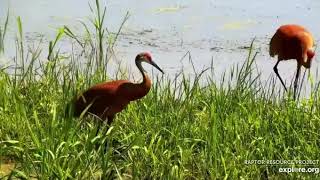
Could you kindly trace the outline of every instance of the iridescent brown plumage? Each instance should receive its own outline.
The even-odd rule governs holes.
[[[111,124],[116,114],[121,111],[132,101],[137,100],[145,96],[149,91],[152,85],[151,81],[144,71],[141,63],[144,62],[151,64],[163,73],[163,71],[153,62],[150,54],[145,52],[137,55],[135,59],[136,66],[137,66],[143,77],[143,81],[137,84],[131,82],[127,80],[120,80],[102,83],[93,86],[81,94],[77,97],[74,103],[75,110],[74,115],[78,117],[84,112],[88,112],[95,115],[99,117],[103,120],[107,120],[108,124]]]
[[[288,25],[284,25],[278,28],[276,32],[273,36],[270,42],[270,46],[269,53],[271,57],[278,55],[278,60],[273,69],[286,91],[288,91],[283,81],[278,72],[277,65],[278,67],[279,62],[283,60],[296,59],[297,63],[297,71],[294,83],[294,100],[296,97],[296,95],[298,80],[300,73],[301,66],[304,66],[306,68],[310,68],[312,59],[315,53],[313,49],[314,44],[314,40],[310,32],[309,32],[303,27],[299,25],[290,24]]]

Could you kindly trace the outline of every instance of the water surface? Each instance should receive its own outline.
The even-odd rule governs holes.
[[[216,76],[218,76],[235,64],[243,62],[246,58],[251,40],[256,37],[255,46],[259,52],[256,61],[257,67],[262,73],[262,77],[266,79],[273,74],[272,68],[276,62],[268,56],[268,45],[270,38],[278,27],[283,24],[294,23],[303,25],[311,31],[317,43],[320,36],[320,24],[316,23],[320,16],[320,1],[312,0],[271,0],[267,1],[245,0],[163,0],[159,1],[141,0],[111,0],[102,2],[107,6],[107,15],[106,22],[109,30],[114,32],[118,29],[125,14],[129,10],[130,16],[123,29],[116,48],[117,56],[131,68],[134,64],[133,59],[138,52],[149,51],[153,54],[154,60],[168,73],[174,73],[182,68],[187,72],[192,73],[193,69],[189,62],[180,59],[189,51],[197,70],[201,70],[213,61]],[[74,29],[79,27],[78,20],[87,20],[91,15],[87,0],[58,0],[54,1],[44,0],[0,0],[0,13],[2,21],[7,9],[10,9],[11,20],[10,33],[13,37],[16,30],[13,17],[22,16],[24,32],[30,39],[36,38],[39,32],[47,39],[53,38],[57,28],[67,24]],[[289,61],[279,63],[279,70],[284,79],[289,82],[295,73],[295,61]],[[316,55],[311,71],[314,75],[319,65]],[[13,54],[13,48],[7,48],[7,54]],[[11,37],[7,45],[14,48]],[[146,67],[148,71],[152,67]],[[95,1],[90,1],[92,5]]]

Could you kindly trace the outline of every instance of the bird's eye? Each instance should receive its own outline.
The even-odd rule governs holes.
[[[144,56],[145,60],[149,61],[151,59],[146,55]]]
[[[145,53],[144,58],[146,61],[151,61],[152,60],[150,55],[146,54]]]

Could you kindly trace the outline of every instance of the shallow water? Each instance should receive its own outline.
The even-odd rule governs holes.
[[[186,1],[180,0],[163,0],[159,1],[139,0],[111,0],[102,2],[107,2],[107,25],[110,31],[116,31],[128,10],[130,17],[123,30],[116,48],[117,56],[130,67],[134,65],[133,59],[138,52],[145,51],[150,51],[158,65],[162,67],[167,73],[174,73],[182,68],[187,72],[194,72],[188,60],[180,60],[189,51],[194,64],[197,70],[201,70],[213,61],[216,76],[218,76],[232,65],[243,62],[246,58],[248,51],[246,47],[250,45],[251,40],[256,37],[255,46],[259,52],[256,61],[257,67],[262,73],[262,77],[266,79],[273,74],[272,68],[276,62],[268,56],[268,43],[276,28],[282,24],[293,23],[304,25],[312,32],[317,43],[320,36],[320,24],[316,23],[320,16],[320,1],[314,0],[271,0],[267,1],[245,0],[190,0]],[[16,30],[13,17],[21,16],[25,33],[29,39],[36,38],[40,32],[48,39],[53,38],[56,32],[56,28],[66,24],[74,28],[79,27],[78,20],[88,19],[91,15],[87,0],[58,0],[54,1],[44,0],[0,0],[0,15],[2,21],[9,7],[11,16],[10,37],[14,36]],[[279,71],[288,83],[294,75],[296,66],[294,61],[279,63]],[[314,75],[319,65],[316,55],[311,71]],[[13,48],[7,48],[7,54],[14,54]],[[13,47],[13,41],[8,40],[8,46]],[[151,71],[151,66],[145,68]]]

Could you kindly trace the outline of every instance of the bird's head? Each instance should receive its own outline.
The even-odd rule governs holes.
[[[135,60],[136,64],[142,62],[144,62],[150,64],[156,68],[161,72],[164,73],[162,69],[152,60],[151,54],[147,52],[142,52],[144,53],[140,53],[137,55]]]
[[[304,65],[303,66],[307,68],[310,68],[311,67],[311,63],[313,58],[315,54],[315,51],[312,49],[308,49],[306,53],[306,56],[304,61]]]
[[[309,58],[311,60],[313,58],[315,54],[314,50],[308,50],[307,53],[308,60]]]

